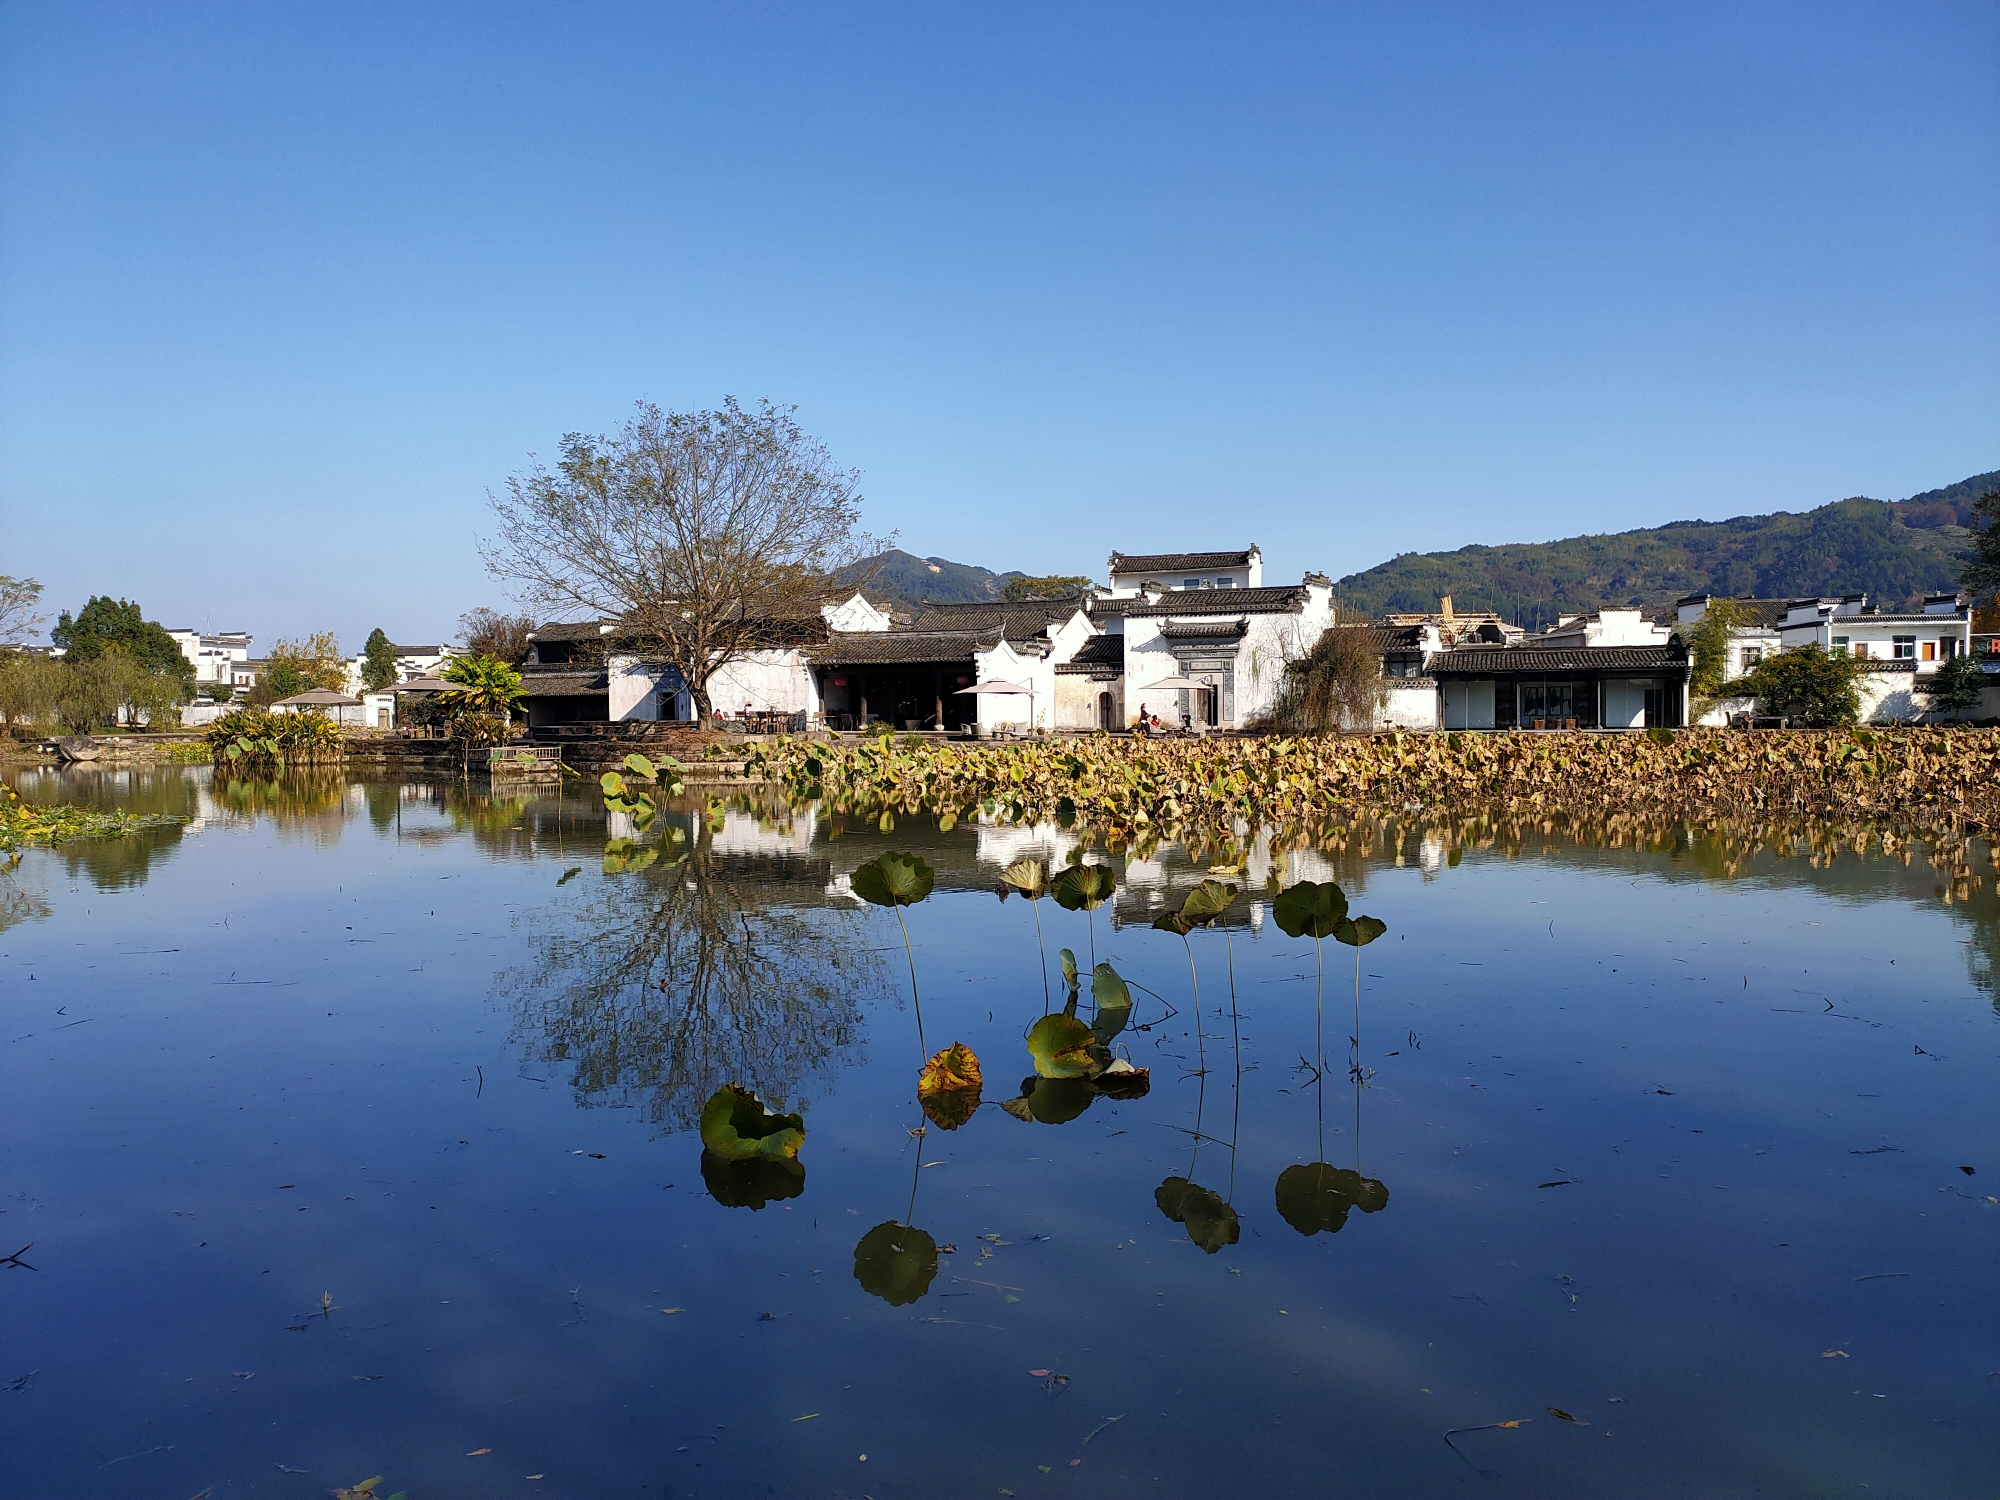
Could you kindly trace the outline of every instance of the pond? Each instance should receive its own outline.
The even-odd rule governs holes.
[[[213,784],[207,769],[14,776],[24,795],[186,814],[186,828],[30,854],[0,886],[0,1256],[0,1371],[8,1492],[25,1495],[315,1497],[379,1474],[383,1496],[1174,1496],[1253,1495],[1912,1496],[1991,1494],[2000,1483],[2000,1022],[1992,995],[2000,909],[1988,848],[1786,846],[1683,829],[1640,840],[1373,824],[1297,847],[1106,854],[1120,886],[1094,913],[997,896],[1002,870],[1025,856],[1064,866],[1078,845],[1062,828],[846,823],[811,809],[678,806],[647,834],[666,859],[604,873],[609,821],[595,788],[496,798],[444,783]],[[1088,1022],[1093,954],[1127,980],[1135,1005],[1110,1049],[1147,1077],[1119,1089],[1035,1085],[1025,1032],[1064,1000],[1060,948],[1078,955]],[[802,1176],[703,1171],[702,1105],[732,1081],[803,1119]],[[1366,948],[1316,948],[1275,921],[1271,877],[1332,881],[1387,930]],[[927,1128],[915,1086],[926,1055],[957,1041],[978,1055],[985,1103],[960,1129]],[[890,911],[854,899],[854,870],[890,850],[918,855],[936,874],[928,901]],[[1207,878],[1242,888],[1220,920],[1180,937],[1150,925]]]

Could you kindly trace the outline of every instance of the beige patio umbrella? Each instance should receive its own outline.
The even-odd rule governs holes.
[[[337,723],[345,723],[343,710],[361,706],[361,700],[332,689],[324,688],[313,688],[274,703],[273,708],[332,708],[336,710],[335,719]]]
[[[957,691],[957,695],[1027,695],[1030,699],[1030,726],[1033,727],[1035,719],[1034,699],[1035,695],[1032,685],[1025,685],[997,679],[991,679]]]

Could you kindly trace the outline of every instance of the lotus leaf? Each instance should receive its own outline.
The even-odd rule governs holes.
[[[1128,1023],[1133,1004],[1129,988],[1108,962],[1097,964],[1092,977],[1092,987],[1097,1009],[1091,1030],[1098,1043],[1106,1046]]]
[[[1113,895],[1117,884],[1117,876],[1110,866],[1101,864],[1078,864],[1065,869],[1053,880],[1051,892],[1063,909],[1093,911]]]
[[[1339,923],[1333,934],[1339,942],[1357,948],[1367,945],[1386,932],[1386,924],[1372,917],[1362,916]]]
[[[1000,876],[1005,885],[1033,900],[1038,899],[1047,892],[1049,877],[1046,866],[1038,859],[1024,858],[1008,866]]]
[[[1025,1122],[1057,1125],[1071,1121],[1085,1112],[1097,1097],[1098,1091],[1089,1079],[1081,1078],[1047,1078],[1031,1076],[1023,1080],[1021,1097],[1001,1102],[1001,1107],[1010,1115]]]
[[[1111,1061],[1092,1082],[1096,1092],[1115,1100],[1129,1100],[1145,1097],[1150,1091],[1149,1069],[1139,1068],[1122,1058]]]
[[[1084,1078],[1097,1069],[1089,1050],[1094,1039],[1092,1029],[1074,1016],[1059,1013],[1040,1018],[1028,1031],[1027,1044],[1036,1073],[1043,1078]]]
[[[1347,916],[1348,902],[1344,892],[1336,883],[1301,881],[1281,892],[1273,903],[1272,914],[1280,929],[1292,938],[1308,936],[1318,939],[1334,936],[1337,927]]]
[[[704,1107],[700,1119],[700,1137],[705,1147],[724,1160],[795,1159],[804,1140],[805,1126],[802,1117],[796,1114],[776,1115],[768,1112],[752,1092],[730,1083],[713,1094]]]
[[[1214,1254],[1227,1245],[1236,1243],[1240,1236],[1240,1222],[1236,1211],[1218,1195],[1179,1176],[1168,1176],[1155,1192],[1155,1203],[1166,1217],[1185,1226],[1190,1240],[1207,1253]]]
[[[627,785],[624,777],[617,771],[604,772],[600,779],[600,785],[606,797],[621,798],[627,793]]]
[[[935,878],[932,868],[917,855],[898,853],[886,853],[856,868],[851,878],[853,891],[865,901],[878,906],[904,906],[918,904],[928,897],[934,888]]]
[[[1380,1211],[1388,1202],[1388,1189],[1378,1180],[1364,1178],[1357,1172],[1320,1162],[1289,1167],[1280,1174],[1276,1186],[1276,1207],[1281,1217],[1296,1231],[1308,1237],[1321,1232],[1338,1233],[1351,1209],[1359,1207],[1365,1214]]]
[[[855,1247],[854,1276],[865,1291],[896,1307],[920,1300],[927,1292],[939,1268],[936,1242],[928,1232],[890,1220],[868,1231]]]
[[[1079,971],[1076,958],[1072,950],[1064,948],[1059,951],[1059,961],[1066,986],[1072,991],[1076,990],[1079,984]]]
[[[942,1130],[954,1130],[972,1118],[981,1101],[982,1079],[978,1060],[972,1050],[959,1043],[955,1043],[931,1057],[921,1071],[918,1083],[918,1099],[925,1116]]]
[[[623,765],[635,775],[644,780],[655,781],[659,779],[658,768],[651,760],[640,753],[630,753],[624,758]]]
[[[731,1161],[704,1147],[700,1160],[701,1175],[710,1195],[722,1206],[761,1210],[769,1201],[795,1198],[802,1193],[805,1180],[805,1165],[793,1159],[761,1157]]]

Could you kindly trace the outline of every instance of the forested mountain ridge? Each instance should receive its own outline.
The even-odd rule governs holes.
[[[921,558],[898,548],[867,558],[844,571],[843,579],[860,581],[869,593],[886,597],[912,612],[926,599],[941,603],[974,603],[1000,599],[1009,579],[1025,576],[1019,572],[997,573],[982,567],[952,562],[939,557]]]
[[[1667,609],[1678,597],[1697,592],[1778,598],[1865,592],[1885,607],[1912,603],[1925,593],[1956,587],[1974,502],[1985,492],[2000,486],[2000,470],[1892,503],[1858,496],[1802,513],[1779,512],[1715,522],[1689,521],[1619,533],[1575,537],[1544,543],[1465,547],[1450,552],[1406,554],[1338,581],[1334,594],[1341,605],[1374,616],[1387,612],[1434,610],[1441,595],[1452,594],[1456,609],[1490,609],[1530,627],[1605,605],[1637,605],[1651,612]]]

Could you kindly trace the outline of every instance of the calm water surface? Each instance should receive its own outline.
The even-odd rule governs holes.
[[[1648,851],[1552,840],[1452,854],[1413,832],[1340,854],[1292,853],[1285,877],[1335,878],[1390,931],[1362,954],[1361,1090],[1345,1070],[1354,999],[1350,950],[1327,945],[1325,1099],[1313,1088],[1315,952],[1268,921],[1267,857],[1251,858],[1231,928],[1195,934],[1199,1013],[1182,942],[1147,923],[1205,873],[1172,848],[1134,865],[1096,921],[1040,904],[1047,945],[1111,961],[1141,989],[1124,1048],[1153,1086],[1051,1126],[1000,1110],[1030,1069],[1022,1035],[1046,1004],[1033,910],[994,895],[998,869],[1023,854],[1068,857],[1061,832],[905,824],[893,833],[741,812],[675,814],[690,858],[606,876],[606,814],[584,793],[500,801],[430,784],[212,789],[206,770],[72,778],[61,794],[193,816],[185,830],[28,856],[0,895],[0,1255],[33,1244],[0,1274],[0,1490],[23,1496],[313,1497],[377,1473],[412,1497],[565,1496],[1991,1496],[2000,1486],[2000,1029],[1990,985],[2000,914],[1984,849],[1955,872],[1891,856],[1721,860],[1698,839]],[[938,869],[938,895],[907,913],[930,1047],[963,1040],[984,1062],[986,1106],[960,1131],[917,1134],[920,1051],[897,924],[846,895],[847,872],[886,848],[918,851]],[[695,1121],[708,1094],[733,1079],[807,1118],[804,1191],[756,1208],[723,1206],[704,1186]],[[894,1306],[858,1284],[854,1247],[872,1227],[905,1220],[947,1247],[923,1296]],[[1275,1206],[1280,1173],[1320,1160],[1381,1185],[1330,1231],[1301,1235]],[[1209,1254],[1155,1203],[1169,1177],[1208,1187],[1238,1215],[1239,1238]],[[27,796],[57,796],[52,774],[21,773]]]

